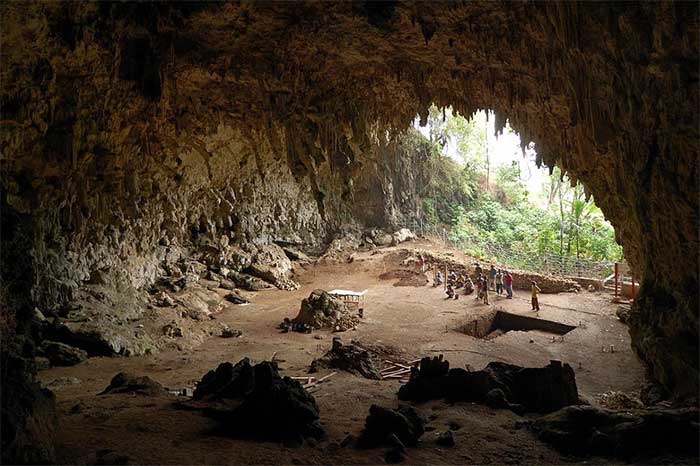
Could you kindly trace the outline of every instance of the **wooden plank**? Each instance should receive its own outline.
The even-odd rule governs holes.
[[[386,374],[382,374],[383,379],[384,378],[388,378],[399,375],[399,376],[404,375],[408,373],[410,373],[410,369],[401,369],[401,370],[394,372]]]
[[[388,360],[384,360],[384,362],[406,369],[410,369],[410,366]]]
[[[336,372],[332,372],[332,373],[325,376],[320,379],[315,383],[319,384],[322,383],[330,378],[336,374]]]
[[[380,373],[388,372],[392,372],[400,369],[400,367],[396,366],[390,366],[380,370]]]
[[[391,374],[383,377],[383,379],[400,379],[404,377],[405,376],[405,372],[404,374]]]

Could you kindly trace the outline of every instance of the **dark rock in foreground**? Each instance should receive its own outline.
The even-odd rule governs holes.
[[[309,373],[316,373],[320,367],[342,370],[365,377],[365,378],[379,380],[381,377],[370,356],[369,352],[352,344],[343,345],[339,338],[335,337],[333,341],[333,345],[330,351],[320,358],[313,360],[310,367]]]
[[[590,406],[571,406],[536,420],[530,427],[540,439],[550,444],[562,453],[583,456],[606,456],[629,460],[635,460],[669,454],[695,458],[693,464],[698,464],[700,430],[698,422],[700,411],[696,408],[634,410],[618,412],[601,409]]]
[[[162,385],[146,376],[141,377],[126,373],[121,372],[114,376],[109,385],[100,395],[108,394],[127,393],[133,393],[150,396],[166,395],[168,392]]]
[[[489,363],[485,369],[480,371],[468,371],[460,368],[450,369],[449,364],[440,357],[431,358],[422,358],[419,369],[413,368],[408,383],[400,388],[398,395],[400,400],[421,401],[443,398],[453,401],[468,401],[488,404],[494,407],[508,407],[517,412],[526,412],[549,413],[566,406],[578,403],[578,395],[574,372],[570,366],[557,361],[551,361],[549,365],[542,368],[523,368],[519,366],[498,362]]]
[[[396,436],[403,445],[415,446],[424,432],[424,419],[416,412],[414,408],[407,406],[401,406],[397,409],[386,408],[373,404],[370,408],[370,414],[366,419],[364,429],[358,440],[357,447],[364,448],[371,448],[386,444],[392,435]]]
[[[244,358],[235,365],[227,362],[219,365],[216,370],[208,372],[197,385],[193,398],[197,403],[194,408],[203,409],[207,414],[221,421],[226,430],[236,435],[251,436],[300,444],[305,437],[319,439],[325,437],[325,432],[319,421],[319,411],[314,398],[298,382],[287,377],[282,378],[279,374],[276,364],[272,362],[262,362],[252,367],[248,359]]]

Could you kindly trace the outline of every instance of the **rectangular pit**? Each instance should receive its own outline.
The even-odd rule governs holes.
[[[575,329],[577,327],[556,322],[544,319],[535,318],[503,311],[495,311],[478,318],[469,320],[460,325],[456,330],[471,336],[479,338],[490,339],[495,338],[509,331],[539,331],[556,335],[563,335]]]

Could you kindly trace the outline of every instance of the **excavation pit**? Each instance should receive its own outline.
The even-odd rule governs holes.
[[[558,322],[515,314],[499,310],[479,317],[474,319],[470,319],[458,326],[456,330],[471,336],[484,339],[492,339],[502,335],[510,331],[537,331],[555,335],[565,335],[577,327]]]

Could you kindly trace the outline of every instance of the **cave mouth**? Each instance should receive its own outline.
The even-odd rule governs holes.
[[[510,331],[537,331],[549,334],[562,336],[577,328],[577,327],[550,320],[542,319],[511,313],[499,310],[488,314],[475,319],[471,319],[463,323],[456,328],[457,331],[478,338],[489,340],[499,337]]]

